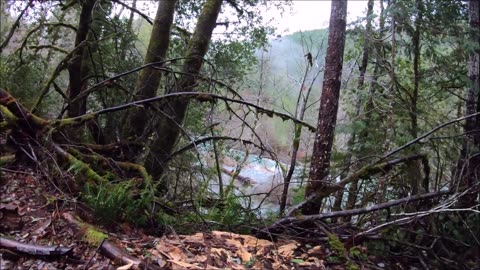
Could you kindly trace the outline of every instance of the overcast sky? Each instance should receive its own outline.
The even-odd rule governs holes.
[[[265,21],[268,21],[274,18],[274,24],[277,26],[279,34],[288,34],[302,30],[312,30],[316,29],[327,28],[329,21],[331,4],[331,0],[293,0],[291,11],[287,8],[283,14],[277,9],[273,8],[263,13]],[[367,7],[368,0],[349,0],[347,9],[348,13],[347,21],[350,22],[365,14]],[[146,11],[153,20],[156,12],[156,3],[154,8],[150,7]],[[152,2],[143,2],[145,6],[150,6]]]
[[[322,0],[312,1],[296,1],[294,0],[292,4],[292,12],[287,11],[281,16],[277,10],[266,11],[265,16],[267,20],[273,17],[278,28],[278,32],[286,34],[296,32],[302,30],[310,30],[328,27],[329,19],[330,15],[331,1]],[[356,18],[365,14],[367,7],[367,1],[353,0],[355,1],[348,1],[348,23],[356,19]]]

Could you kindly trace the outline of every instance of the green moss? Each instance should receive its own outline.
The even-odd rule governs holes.
[[[0,156],[0,166],[5,165],[14,161],[15,159],[15,155],[11,154],[13,155],[8,155]]]
[[[338,237],[334,234],[329,234],[328,237],[328,242],[331,248],[338,256],[343,257],[345,256],[345,248],[343,244]]]
[[[60,128],[62,128],[80,124],[86,122],[90,120],[94,120],[96,116],[95,112],[81,116],[80,118],[69,118],[58,120],[54,124]]]
[[[82,238],[82,240],[86,242],[91,246],[98,247],[102,242],[104,240],[108,238],[108,235],[95,229],[91,227],[88,227],[85,232],[85,233]]]
[[[89,165],[76,158],[72,155],[68,154],[67,158],[70,165],[70,166],[67,171],[71,171],[76,175],[85,175],[88,181],[94,180],[93,181],[98,184],[107,182],[104,178],[99,175],[93,170],[91,169]]]
[[[360,268],[356,263],[349,261],[347,261],[345,267],[346,265],[346,269],[349,270],[360,270]]]

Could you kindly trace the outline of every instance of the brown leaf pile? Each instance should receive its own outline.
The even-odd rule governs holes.
[[[276,269],[291,269],[294,264],[297,268],[304,269],[325,269],[323,262],[320,258],[324,255],[320,246],[311,248],[307,253],[300,252],[300,246],[297,242],[293,241],[279,245],[269,241],[256,238],[252,236],[219,231],[214,231],[210,233],[199,233],[188,236],[176,236],[162,237],[157,243],[155,247],[150,250],[152,257],[156,257],[158,262],[162,262],[162,267],[173,269]]]

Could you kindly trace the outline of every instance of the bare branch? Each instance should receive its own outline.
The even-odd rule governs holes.
[[[29,7],[30,7],[33,0],[29,0],[24,9],[22,10],[14,24],[12,26],[7,36],[0,46],[0,53],[2,53],[4,48],[7,46],[15,31],[19,26],[20,25],[20,21],[23,16]]]
[[[262,233],[268,233],[272,231],[277,231],[283,227],[289,224],[308,221],[316,221],[325,219],[329,218],[350,216],[354,216],[380,210],[385,209],[405,203],[415,202],[416,201],[425,200],[449,194],[452,192],[448,191],[437,191],[439,192],[426,193],[407,197],[383,203],[372,206],[361,208],[319,214],[313,215],[303,215],[292,217],[287,217],[280,220],[275,223],[269,227],[265,228],[260,231]]]
[[[170,160],[175,156],[183,153],[191,149],[196,147],[196,145],[202,144],[206,143],[210,141],[229,140],[236,141],[240,142],[244,144],[249,144],[261,149],[263,149],[261,146],[252,141],[233,137],[225,136],[213,136],[211,137],[203,138],[192,142],[176,151],[169,156],[164,162],[166,162]]]
[[[103,80],[98,83],[93,85],[84,91],[82,93],[72,100],[72,102],[75,102],[82,98],[87,96],[100,87],[106,84],[109,84],[119,79],[120,78],[139,71],[146,68],[150,67],[161,70],[167,72],[184,75],[190,75],[183,72],[173,71],[164,67],[165,64],[170,63],[174,63],[177,61],[187,59],[180,56],[180,58],[175,58],[163,61],[149,63],[133,69]],[[236,90],[224,83],[218,80],[211,78],[200,76],[196,76],[196,79],[200,79],[200,80],[208,82],[212,82],[224,87],[235,96],[241,99],[243,98],[240,95]]]
[[[139,15],[144,19],[150,24],[152,25],[153,23],[152,19],[150,17],[139,10],[124,3],[118,0],[112,0],[112,2],[116,3],[130,10]]]
[[[36,45],[29,46],[29,49],[33,49],[37,51],[40,50],[45,49],[49,49],[55,51],[61,52],[62,53],[66,54],[70,53],[66,50],[62,48],[49,44],[50,45],[42,45],[34,46]]]
[[[175,93],[172,93],[165,95],[141,100],[104,109],[77,117],[65,119],[57,120],[54,125],[59,126],[70,124],[81,124],[96,117],[96,116],[108,113],[124,110],[133,107],[172,98],[179,98],[196,99],[201,102],[213,102],[216,100],[221,100],[225,102],[230,102],[244,105],[256,109],[258,113],[265,114],[270,117],[277,116],[284,120],[289,120],[306,127],[311,131],[314,132],[315,128],[311,125],[305,122],[299,120],[287,114],[268,109],[262,107],[246,101],[234,99],[210,93],[194,92],[179,92]]]

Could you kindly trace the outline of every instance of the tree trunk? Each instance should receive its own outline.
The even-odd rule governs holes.
[[[154,62],[164,61],[169,45],[171,28],[173,21],[176,3],[176,0],[170,1],[160,1],[158,7],[152,30],[148,47],[144,63],[147,64]],[[142,70],[137,80],[135,90],[135,94],[134,99],[139,100],[149,98],[156,96],[160,83],[162,72],[152,67],[149,67]],[[137,139],[143,134],[148,121],[152,116],[147,114],[148,105],[136,107],[129,115],[123,127],[124,133],[124,137],[128,138],[132,137]]]
[[[93,9],[96,1],[94,0],[87,0],[82,2],[82,6],[79,23],[76,34],[74,48],[74,52],[71,59],[68,64],[69,80],[68,93],[68,97],[70,101],[76,98],[81,92],[85,90],[87,86],[87,81],[83,79],[86,77],[88,70],[86,62],[88,51],[85,43],[88,39],[88,35],[92,20]],[[74,117],[82,115],[86,112],[86,101],[87,97],[84,98],[69,104],[68,113],[68,117]]]
[[[325,71],[321,97],[317,128],[317,132],[315,137],[309,178],[309,182],[306,188],[306,198],[321,191],[330,184],[328,180],[331,153],[334,137],[334,132],[336,123],[339,100],[343,62],[343,57],[345,41],[347,5],[347,0],[341,0],[337,1],[332,1],[327,53],[325,61]],[[318,214],[322,202],[318,200],[312,200],[312,203],[306,204],[302,211],[303,214]]]
[[[203,63],[203,57],[206,55],[213,31],[216,26],[216,21],[221,9],[222,0],[207,0],[203,7],[194,32],[189,42],[188,48],[182,70],[182,75],[173,92],[184,92],[195,91],[196,77],[199,73]],[[158,178],[164,171],[163,164],[166,159],[172,152],[180,133],[180,126],[182,125],[189,102],[188,99],[180,99],[171,100],[161,108],[162,112],[159,122],[156,128],[157,132],[157,137],[153,143],[146,160],[145,166],[149,172],[154,178]]]

